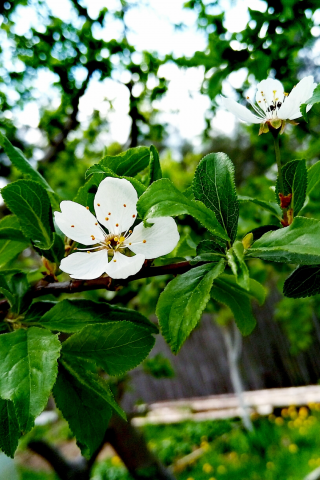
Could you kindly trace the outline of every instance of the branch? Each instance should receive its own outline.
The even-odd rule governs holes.
[[[49,462],[55,471],[62,480],[89,480],[91,464],[85,459],[81,457],[73,461],[66,459],[56,447],[42,440],[37,441],[31,441],[27,446],[36,453],[40,455]]]
[[[128,280],[114,280],[107,276],[91,280],[72,280],[64,282],[55,282],[53,283],[51,278],[41,280],[31,287],[30,294],[32,298],[50,294],[59,295],[63,293],[75,293],[99,289],[103,289],[111,291],[116,291],[123,285],[135,280],[169,274],[175,275],[184,273],[204,263],[204,261],[192,266],[188,261],[178,263],[155,267],[145,266],[135,275],[130,276]],[[0,313],[4,314],[9,310],[10,306],[9,302],[5,299],[0,300]]]

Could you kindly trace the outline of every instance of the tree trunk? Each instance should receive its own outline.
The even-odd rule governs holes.
[[[120,416],[113,416],[106,434],[106,440],[114,449],[125,465],[134,480],[176,480],[171,472],[164,467],[149,449],[143,436],[136,428],[132,426],[130,422],[126,422]]]

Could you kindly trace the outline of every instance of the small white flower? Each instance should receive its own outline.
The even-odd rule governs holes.
[[[302,116],[299,107],[311,97],[316,86],[312,75],[304,78],[294,87],[289,95],[285,93],[282,83],[275,79],[269,78],[260,82],[257,87],[255,99],[255,103],[251,101],[248,96],[247,99],[254,110],[255,114],[248,109],[231,98],[221,97],[220,101],[220,105],[225,108],[238,117],[241,121],[252,124],[261,124],[270,123],[275,128],[284,127],[286,121],[293,123],[294,120]],[[308,104],[307,111],[312,107]]]
[[[69,273],[72,278],[89,280],[97,278],[106,273],[113,279],[124,279],[138,272],[146,259],[152,259],[170,253],[179,241],[179,235],[175,221],[170,217],[162,217],[147,220],[154,225],[146,229],[141,222],[133,231],[129,230],[136,218],[137,213],[136,206],[138,199],[137,192],[128,180],[109,177],[100,182],[94,201],[94,206],[96,217],[86,207],[71,201],[63,201],[60,206],[61,212],[55,212],[55,219],[58,226],[65,235],[75,241],[91,247],[81,252],[73,253],[62,260],[60,267],[62,271]],[[126,256],[125,253],[130,249],[134,256]],[[107,229],[109,233],[105,232],[101,225]]]

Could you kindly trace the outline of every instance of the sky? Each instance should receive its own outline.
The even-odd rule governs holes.
[[[129,29],[128,38],[137,50],[156,50],[162,55],[172,53],[177,56],[192,56],[194,52],[205,48],[205,40],[202,33],[196,29],[197,12],[183,9],[184,0],[149,0],[148,4],[142,0],[137,2],[137,6],[129,11],[125,19]],[[166,77],[169,81],[168,93],[155,105],[160,111],[160,120],[169,124],[169,135],[168,146],[176,150],[183,140],[188,140],[197,148],[201,142],[201,133],[205,127],[205,114],[210,105],[210,99],[200,93],[203,71],[202,67],[181,70],[174,64],[167,64],[160,67],[159,75]],[[103,139],[109,143],[116,141],[123,145],[127,141],[130,128],[130,119],[128,115],[128,90],[122,83],[124,72],[119,73],[101,83],[96,79],[91,80],[88,90],[80,102],[79,117],[80,122],[87,123],[94,109],[98,109],[109,121],[109,131]],[[39,103],[31,103],[19,115],[20,124],[30,126],[27,138],[30,142],[40,139],[37,127],[39,120],[38,106],[49,94],[52,105],[58,105],[60,99],[51,87],[54,80],[54,74],[43,72],[37,81]],[[238,32],[244,29],[249,19],[248,8],[264,12],[267,4],[261,0],[221,0],[211,13],[220,13],[220,9],[227,10],[225,25],[230,32]],[[231,135],[237,122],[233,115],[219,109],[211,124],[214,131]],[[18,11],[16,21],[16,31],[22,35],[33,25],[37,25],[37,17],[34,9],[27,7]],[[60,17],[65,21],[72,21],[72,11],[68,0],[46,0],[53,14]],[[109,10],[117,9],[119,0],[82,0],[90,16],[96,18],[100,9],[107,6]],[[230,75],[223,85],[223,94],[234,96],[234,88],[240,87],[246,77],[246,70],[243,69]],[[115,20],[107,22],[106,29],[97,29],[94,35],[108,41],[121,35],[121,25]],[[187,29],[180,31],[175,30],[172,24],[181,22],[187,25]],[[112,100],[114,110],[110,112],[110,104],[107,100]],[[82,72],[78,71],[80,82]],[[137,63],[140,56],[137,52]]]

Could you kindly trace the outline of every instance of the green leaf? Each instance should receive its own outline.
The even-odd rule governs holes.
[[[0,278],[0,291],[3,295],[8,301],[11,307],[15,305],[16,301],[15,295],[12,293],[10,288],[5,277],[1,275]]]
[[[40,319],[39,324],[51,330],[69,333],[77,332],[89,324],[104,324],[110,322],[127,320],[147,329],[152,333],[158,333],[158,328],[145,317],[137,311],[118,306],[114,306],[106,303],[101,302],[97,303],[92,301],[79,299],[73,300],[66,299],[59,302]]]
[[[57,360],[61,346],[57,337],[46,330],[33,327],[26,330],[21,329],[14,332],[0,335],[0,397],[4,399],[13,401],[18,419],[20,429],[27,433],[33,426],[35,417],[41,413],[46,404],[57,374]]]
[[[293,210],[293,216],[297,216],[297,215],[303,206],[305,201],[307,188],[307,173],[306,164],[305,160],[294,160],[289,162],[282,167],[283,182],[284,192],[281,192],[286,196],[292,194],[290,206]],[[277,177],[276,190],[276,197],[278,202],[280,203],[279,194],[279,188],[278,179]]]
[[[312,296],[320,293],[320,266],[303,265],[297,267],[294,271],[286,280],[284,284],[283,292],[286,297],[293,298],[303,298]]]
[[[115,156],[105,156],[99,163],[100,166],[105,167],[111,170],[115,173],[120,176],[124,176],[133,177],[143,170],[148,167],[150,159],[150,148],[141,146],[139,147],[131,148]]]
[[[279,205],[275,202],[265,201],[247,196],[240,196],[239,194],[238,198],[240,202],[250,202],[255,204],[263,208],[268,211],[275,216],[280,220],[282,219],[282,211]]]
[[[162,178],[162,171],[161,169],[159,155],[157,150],[152,144],[150,147],[150,154],[149,175],[149,184],[150,186],[153,182]]]
[[[18,422],[15,411],[13,402],[9,400],[4,400],[0,398],[0,449],[9,457],[13,458],[18,445],[18,441],[21,435]]]
[[[57,302],[47,301],[38,301],[33,303],[25,313],[24,316],[23,322],[26,323],[34,323],[39,322],[40,319],[51,309],[57,304]]]
[[[65,245],[63,240],[57,233],[53,233],[53,243],[49,250],[44,250],[36,248],[35,249],[39,255],[43,256],[51,262],[56,264],[60,264],[61,261],[65,254]]]
[[[204,157],[200,162],[196,170],[193,182],[193,191],[195,199],[201,201],[214,212],[217,219],[229,237],[232,244],[235,239],[237,232],[239,213],[239,204],[235,187],[234,174],[234,165],[226,154],[220,152],[218,153],[212,153]]]
[[[255,241],[262,237],[265,233],[272,231],[279,230],[280,228],[280,226],[274,225],[265,225],[258,227],[248,232],[246,235],[252,233],[253,239]]]
[[[246,335],[250,334],[256,325],[256,321],[252,313],[250,298],[253,297],[257,299],[260,305],[265,301],[265,290],[263,286],[254,280],[250,278],[250,285],[248,291],[239,286],[236,280],[235,276],[224,274],[214,281],[214,284],[211,293],[213,299],[229,307],[233,314],[237,325],[242,334]]]
[[[24,175],[28,178],[36,182],[42,186],[46,190],[54,193],[50,186],[38,171],[35,170],[31,165],[29,161],[25,158],[20,150],[12,145],[8,139],[0,132],[0,144],[3,148],[5,152],[8,156],[13,165]]]
[[[78,191],[77,194],[73,200],[74,201],[84,206],[89,206],[90,210],[94,212],[93,203],[96,192],[98,187],[101,182],[105,177],[105,174],[93,174]]]
[[[313,92],[313,93],[312,97],[307,100],[306,103],[302,104],[300,107],[300,111],[307,123],[308,121],[307,113],[306,109],[308,105],[313,105],[320,102],[320,85],[318,85]]]
[[[249,272],[246,264],[244,260],[244,248],[241,242],[235,242],[232,248],[228,250],[226,256],[227,256],[228,264],[230,267],[236,278],[237,283],[246,290],[249,290],[250,286],[249,279]]]
[[[74,362],[70,358],[67,360],[62,359],[59,363],[59,371],[56,383],[53,390],[53,394],[57,405],[64,417],[68,422],[71,430],[77,439],[77,443],[81,450],[83,455],[91,456],[99,447],[102,443],[112,412],[111,407],[117,411],[125,419],[125,414],[122,410],[116,403],[108,386],[97,374],[90,371],[91,366],[84,362]]]
[[[320,161],[318,161],[308,169],[308,173],[307,190],[307,195],[310,195],[311,193],[314,189],[319,184],[320,180]]]
[[[52,222],[50,201],[47,193],[41,185],[31,180],[19,180],[8,185],[1,190],[1,193],[5,202],[11,211],[18,217],[22,231],[26,238],[30,238],[37,247],[44,249],[49,249],[53,242],[53,233],[51,227]]]
[[[28,243],[30,243],[23,235],[22,231],[19,229],[12,228],[8,227],[9,228],[1,228],[0,231],[0,240],[6,239],[7,240],[13,240],[15,241],[20,238],[21,241]]]
[[[124,176],[120,176],[118,175],[109,168],[97,164],[89,168],[86,172],[86,178],[93,174],[103,174],[103,178],[110,177],[116,178],[125,179],[131,183],[137,192],[139,197],[146,191],[146,187],[140,181],[135,178]]]
[[[106,371],[110,375],[121,375],[141,363],[151,350],[155,341],[147,329],[130,322],[122,321],[117,322],[110,322],[106,324],[94,325],[88,325],[79,332],[74,334],[64,342],[62,353],[68,357],[71,356],[78,359],[91,360]]]
[[[30,288],[26,273],[21,272],[11,276],[7,283],[8,283],[9,288],[14,297],[14,303],[10,306],[12,306],[12,311],[16,313],[21,313],[26,310],[29,306],[31,302],[31,298],[28,298],[29,287]]]
[[[28,240],[27,241],[20,230],[19,236],[12,240],[0,239],[0,268],[3,268],[8,262],[12,260],[27,247],[30,243]],[[20,227],[18,218],[14,215],[8,215],[0,221],[0,231],[6,229],[10,229],[19,230]]]
[[[320,264],[320,221],[303,217],[295,217],[293,223],[288,227],[282,228],[278,230],[264,234],[260,239],[253,243],[252,247],[246,251],[246,256],[253,257],[258,257],[265,260],[286,263],[292,263],[309,265]]]
[[[201,254],[196,256],[189,261],[190,265],[195,265],[200,262],[219,262],[225,255],[220,254],[216,253],[203,253]]]
[[[206,253],[213,253],[225,255],[226,253],[226,242],[218,238],[213,238],[215,239],[201,241],[197,246],[197,251],[196,249],[197,255],[198,255]]]
[[[175,256],[182,257],[187,257],[194,256],[196,253],[197,244],[193,241],[192,237],[188,234],[181,237],[176,248],[175,249]]]
[[[169,179],[162,179],[152,183],[138,201],[137,208],[140,215],[144,220],[151,218],[166,216],[175,216],[183,214],[187,214],[192,216],[198,220],[204,227],[217,236],[229,241],[229,238],[215,217],[214,213],[201,202],[188,199],[184,194],[178,191]]]
[[[198,323],[210,297],[210,291],[212,286],[213,280],[219,276],[224,271],[225,265],[225,260],[220,260],[219,264],[207,264],[194,268],[188,272],[177,277],[170,282],[161,294],[158,301],[156,309],[156,313],[159,319],[161,332],[175,355],[179,351],[186,339]]]

